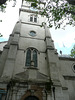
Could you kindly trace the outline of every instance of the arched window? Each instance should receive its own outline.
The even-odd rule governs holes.
[[[37,67],[37,50],[33,48],[29,48],[28,50],[27,48],[26,59],[26,66],[28,66],[31,67],[29,66]]]

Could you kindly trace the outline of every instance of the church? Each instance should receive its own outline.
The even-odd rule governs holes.
[[[52,39],[49,29],[45,23],[46,23],[46,16],[41,15],[40,13],[45,5],[44,1],[39,4],[40,8],[39,10],[32,7],[32,4],[33,6],[34,2],[28,2],[23,0],[22,3],[21,7],[19,11],[19,21],[17,21],[12,33],[9,38],[8,42],[4,42],[7,44],[3,47],[3,51],[0,51],[0,100],[75,100],[75,58],[64,57],[58,56],[57,50],[56,50],[54,46],[54,42]],[[42,28],[41,26],[42,24]]]

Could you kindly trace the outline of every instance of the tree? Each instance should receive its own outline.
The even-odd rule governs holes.
[[[9,1],[10,3],[11,0],[0,0],[0,9],[3,13],[4,12],[4,8],[5,9],[7,5],[7,1]],[[15,4],[17,3],[14,3],[13,7],[15,7]],[[14,0],[12,1],[16,2],[16,0]]]
[[[41,13],[42,15],[46,15],[47,19],[48,17],[49,26],[51,27],[55,26],[56,30],[58,28],[60,28],[60,26],[64,27],[69,24],[70,25],[75,26],[75,5],[72,4],[73,3],[75,4],[75,0],[72,0],[70,1],[70,0],[65,1],[67,0],[46,0],[46,6]],[[31,2],[32,1],[36,3],[34,4],[38,4],[40,3],[35,0],[25,0]],[[72,1],[73,1],[72,3],[71,1]]]
[[[4,12],[4,10],[6,7],[6,1],[8,0],[0,0],[0,11]]]
[[[75,26],[75,0],[46,0],[46,5],[42,12],[41,13],[40,11],[41,15],[46,15],[47,19],[48,17],[49,27],[51,27],[55,26],[56,30],[58,28],[60,28],[60,26],[64,28],[66,25],[70,25]],[[31,6],[36,7],[36,6],[39,7],[36,5],[39,5],[41,1],[45,1],[43,0],[24,0],[26,1],[33,2],[35,3]],[[2,8],[7,6],[3,5],[4,3],[1,5]],[[6,0],[0,0],[3,1],[8,1]],[[12,0],[15,1],[17,0]]]
[[[75,5],[75,0],[66,0],[70,3],[69,4]]]
[[[0,0],[0,5],[4,4],[7,0]]]
[[[75,43],[73,47],[71,50],[71,57],[75,58]]]

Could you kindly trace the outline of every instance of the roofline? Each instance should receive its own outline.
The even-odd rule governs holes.
[[[59,60],[66,60],[75,61],[75,58],[65,57],[59,57]]]

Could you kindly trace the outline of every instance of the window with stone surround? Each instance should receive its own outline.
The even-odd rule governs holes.
[[[34,22],[37,23],[37,15],[30,15],[30,22]]]
[[[33,22],[33,16],[31,14],[30,18],[30,21]]]
[[[37,16],[34,16],[34,22],[37,22]]]
[[[24,64],[28,67],[37,67],[37,50],[33,48],[28,48],[26,54],[26,64]]]
[[[31,31],[30,30],[29,35],[33,37],[36,36],[36,32],[35,31]]]

